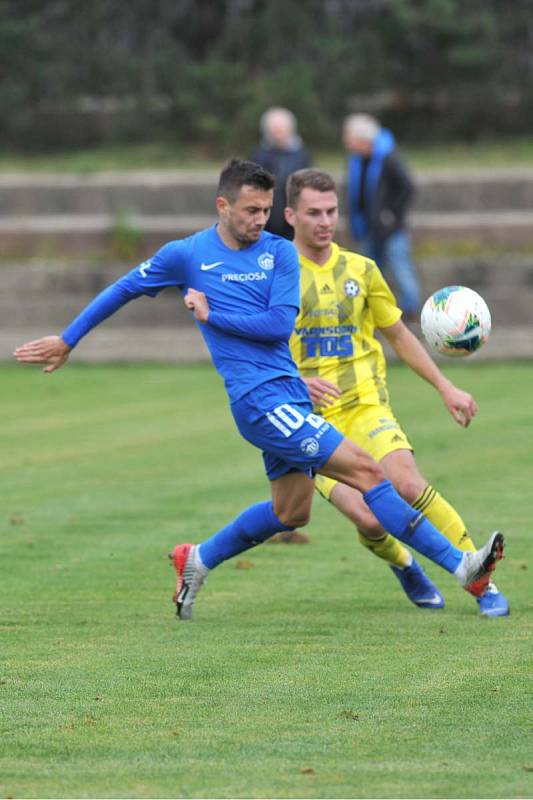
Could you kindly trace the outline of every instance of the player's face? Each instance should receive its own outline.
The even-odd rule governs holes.
[[[295,228],[295,237],[301,244],[314,249],[323,249],[329,247],[334,236],[338,222],[338,201],[337,194],[333,191],[322,192],[305,186],[301,193],[295,209],[286,209],[287,220]]]
[[[258,240],[269,218],[272,206],[273,196],[273,190],[266,191],[257,189],[251,186],[244,185],[233,203],[222,197],[217,197],[217,207],[223,232],[227,235],[240,247],[252,244]]]

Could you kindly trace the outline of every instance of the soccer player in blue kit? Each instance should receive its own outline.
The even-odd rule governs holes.
[[[503,553],[503,535],[494,532],[484,547],[474,552],[463,552],[452,545],[427,519],[401,498],[373,458],[313,411],[307,387],[300,378],[288,345],[299,307],[299,267],[297,251],[291,242],[263,231],[272,205],[274,178],[260,166],[249,161],[233,160],[221,172],[216,201],[219,223],[189,237],[165,244],[155,255],[99,294],[61,334],[36,340],[15,349],[14,356],[20,362],[46,364],[44,371],[50,373],[65,363],[76,344],[89,331],[132,299],[142,295],[156,296],[164,287],[175,286],[183,292],[186,306],[191,310],[212,356],[215,367],[223,377],[235,423],[243,437],[262,450],[266,472],[271,482],[272,499],[253,505],[199,545],[178,544],[171,553],[177,572],[176,606],[179,619],[191,619],[195,599],[210,571],[222,562],[270,538],[273,534],[305,525],[309,521],[314,489],[314,474],[318,472],[361,491],[368,506],[386,530],[453,574],[462,586],[475,595],[482,593]]]

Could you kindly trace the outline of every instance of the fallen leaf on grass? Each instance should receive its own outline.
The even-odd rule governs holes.
[[[297,531],[283,531],[274,535],[266,541],[270,544],[305,544],[310,542],[310,538],[307,534]]]
[[[303,767],[300,769],[300,773],[305,774],[315,774],[315,770],[311,767]]]
[[[359,714],[349,709],[343,709],[338,716],[339,719],[344,719],[359,720]]]
[[[236,563],[235,568],[237,569],[241,569],[246,570],[251,569],[255,567],[254,563],[252,561],[243,559],[244,560],[238,560]]]

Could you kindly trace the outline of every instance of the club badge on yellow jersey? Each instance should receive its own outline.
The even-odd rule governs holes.
[[[401,318],[401,312],[390,289],[377,266],[372,260],[333,245],[329,260],[323,265],[319,265],[300,255],[301,285],[301,307],[290,342],[292,354],[303,377],[320,376],[339,386],[343,395],[330,407],[320,411],[326,417],[361,403],[374,405],[388,402],[388,394],[385,382],[386,366],[382,348],[374,334],[376,328],[390,327]]]

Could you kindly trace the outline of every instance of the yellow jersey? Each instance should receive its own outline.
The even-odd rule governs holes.
[[[301,307],[290,342],[292,355],[303,377],[319,376],[338,386],[343,394],[330,406],[319,410],[326,418],[361,404],[378,405],[389,403],[386,381],[386,363],[381,344],[375,337],[375,328],[389,327],[398,321],[402,314],[388,285],[374,261],[343,249],[333,242],[331,256],[324,265],[318,265],[300,254],[301,286]]]

